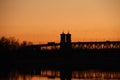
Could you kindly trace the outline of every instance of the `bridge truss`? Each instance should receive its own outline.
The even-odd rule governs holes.
[[[86,49],[120,49],[120,41],[110,41],[112,42],[107,41],[105,42],[76,42],[72,43],[72,48]]]
[[[74,42],[70,43],[71,45],[71,49],[120,49],[120,41],[104,41],[102,42]],[[33,45],[31,46],[35,49],[42,50],[59,50],[60,48],[61,43],[54,43],[52,44],[41,44]],[[66,42],[65,44],[67,44]]]

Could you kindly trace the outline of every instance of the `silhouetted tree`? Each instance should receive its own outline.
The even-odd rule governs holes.
[[[0,42],[0,51],[6,51],[7,50],[8,52],[9,48],[10,42],[7,38],[3,37],[1,37]]]
[[[24,47],[32,45],[32,42],[23,41],[21,44],[21,47]]]
[[[21,47],[23,47],[27,46],[27,41],[23,41],[21,45]]]
[[[1,37],[0,40],[0,50],[5,51],[11,51],[15,50],[19,48],[19,44],[18,40],[17,40],[13,37],[8,38],[4,37]]]
[[[13,37],[11,37],[9,38],[10,44],[9,49],[12,51],[16,50],[20,47],[19,43],[20,42]]]

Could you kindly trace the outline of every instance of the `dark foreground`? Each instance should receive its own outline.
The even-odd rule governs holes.
[[[78,69],[82,69],[80,70],[87,69],[96,69],[109,70],[113,70],[120,71],[120,49],[110,49],[94,50],[83,50],[78,49],[74,50],[66,50],[68,51],[56,50],[35,51],[25,50],[23,51],[21,50],[13,52],[10,53],[10,52],[3,54],[5,55],[0,56],[1,57],[0,59],[1,69],[4,70],[11,68],[20,67],[28,67],[29,65],[29,68],[34,67],[48,68],[61,69],[73,69],[71,70]]]
[[[71,80],[73,70],[74,71],[80,71],[97,70],[105,72],[120,72],[120,50],[118,49],[111,49],[93,50],[95,49],[89,50],[82,50],[78,49],[63,51],[65,50],[52,50],[34,51],[29,50],[25,49],[27,50],[22,50],[11,52],[7,52],[6,50],[7,53],[4,52],[4,55],[1,56],[0,65],[1,63],[0,70],[0,75],[3,76],[8,76],[11,72],[15,72],[17,71],[23,74],[31,74],[36,73],[34,74],[40,73],[41,70],[52,70],[56,71],[57,69],[60,73],[60,76],[61,80],[66,80],[64,79]]]

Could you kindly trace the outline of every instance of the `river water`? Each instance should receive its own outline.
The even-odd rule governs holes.
[[[0,80],[120,80],[120,72],[113,72],[103,71],[95,70],[79,71],[72,71],[70,74],[71,75],[68,75],[69,73],[66,72],[62,74],[61,71],[57,70],[49,70],[45,69],[47,70],[34,71],[36,70],[31,71],[30,73],[30,71],[22,72],[15,70],[17,71],[12,71],[7,75],[2,76],[1,75]],[[64,77],[64,78],[61,77],[65,76]]]

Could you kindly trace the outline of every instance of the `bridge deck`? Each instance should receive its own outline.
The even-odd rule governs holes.
[[[120,41],[103,41],[99,42],[74,42],[70,43],[71,46],[70,47],[74,49],[120,49]],[[50,43],[46,44],[40,44],[32,45],[32,47],[37,49],[44,50],[50,50],[53,49],[51,50],[56,49],[60,49],[60,47],[61,43],[54,43],[48,44]],[[63,44],[68,44],[66,43],[65,43]]]

